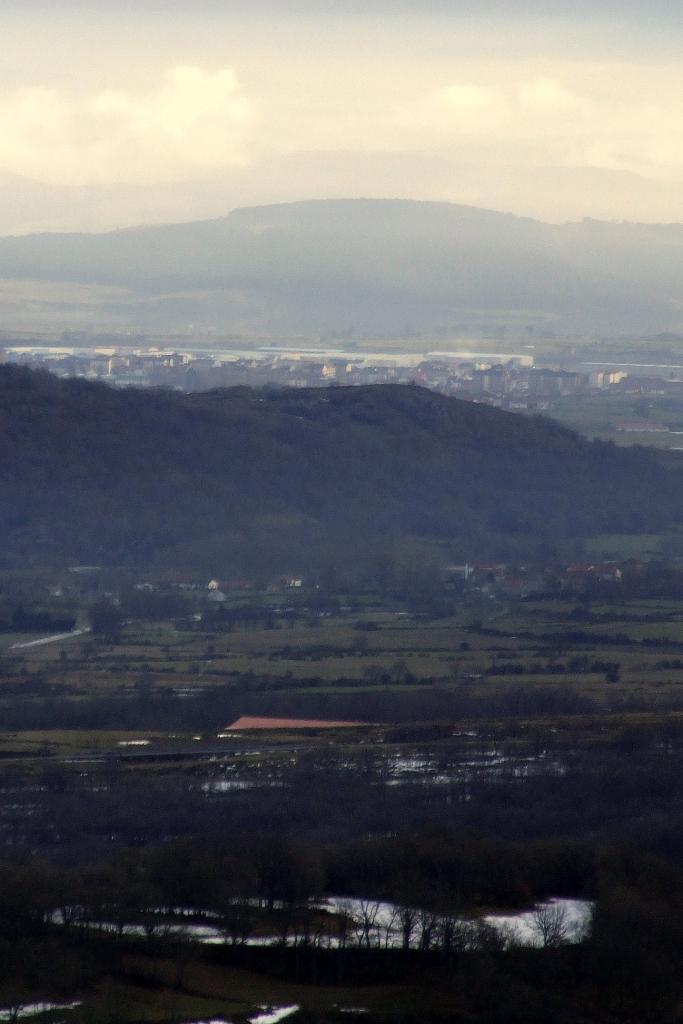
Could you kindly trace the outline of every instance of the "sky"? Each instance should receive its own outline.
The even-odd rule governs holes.
[[[99,230],[220,216],[239,206],[341,196],[397,197],[464,203],[557,222],[587,218],[683,222],[683,5],[677,0],[572,0],[363,0],[249,0],[136,0],[59,0],[0,0],[0,234],[49,230]]]

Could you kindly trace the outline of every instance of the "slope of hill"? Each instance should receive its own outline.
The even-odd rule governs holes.
[[[63,317],[65,323],[91,322],[152,330],[187,330],[188,324],[221,332],[285,332],[426,333],[476,317],[546,321],[567,329],[588,327],[613,332],[675,330],[683,327],[683,226],[583,223],[558,226],[455,204],[361,199],[305,202],[236,210],[216,220],[97,234],[47,234],[0,239],[0,307],[5,323],[15,323],[28,308],[35,318]],[[52,298],[38,283],[60,282],[92,289],[74,301]]]
[[[78,562],[217,565],[273,571],[348,558],[362,559],[405,537],[438,542],[450,557],[549,555],[585,536],[605,531],[637,532],[667,527],[683,519],[683,462],[672,455],[589,442],[548,420],[527,418],[441,396],[416,387],[389,386],[273,391],[234,389],[194,395],[134,390],[119,391],[78,380],[64,380],[7,365],[0,367],[0,527],[2,560],[6,565]]]

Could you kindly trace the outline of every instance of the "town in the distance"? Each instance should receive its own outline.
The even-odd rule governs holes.
[[[57,336],[0,332],[0,360],[46,370],[56,375],[103,381],[117,387],[167,388],[188,393],[235,386],[308,388],[396,383],[420,385],[440,393],[517,412],[545,414],[586,435],[625,445],[641,444],[674,451],[683,448],[683,335],[670,333],[647,337],[558,336],[536,324],[519,331],[483,325],[479,333],[430,337],[329,339],[309,337],[228,337],[129,334],[67,331]]]

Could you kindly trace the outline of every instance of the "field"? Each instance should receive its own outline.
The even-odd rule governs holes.
[[[126,626],[120,642],[112,646],[84,636],[47,646],[5,652],[5,673],[0,688],[0,700],[24,681],[24,694],[29,699],[54,686],[67,702],[104,696],[138,697],[150,693],[188,698],[209,692],[250,691],[254,693],[328,695],[343,692],[359,694],[433,690],[448,692],[468,684],[472,692],[488,695],[529,687],[538,689],[561,682],[563,691],[588,694],[600,703],[645,693],[652,702],[676,700],[683,677],[683,601],[642,599],[610,604],[557,599],[508,603],[492,602],[441,620],[384,611],[354,621],[350,616],[283,624],[273,628],[241,628],[226,632],[179,628],[170,623]],[[618,670],[618,678],[606,678],[605,660]],[[392,722],[390,702],[381,721]],[[229,723],[216,720],[216,732]]]
[[[43,646],[4,649],[0,657],[0,835],[7,851],[36,850],[56,866],[35,892],[76,886],[74,900],[88,929],[42,934],[39,943],[66,943],[62,988],[39,986],[40,968],[31,967],[27,998],[81,999],[82,1006],[57,1016],[75,1021],[248,1021],[265,1006],[299,1006],[299,1020],[327,1024],[360,1007],[373,1020],[394,1020],[398,1009],[411,1020],[489,1019],[475,998],[492,937],[468,939],[467,956],[428,938],[426,961],[415,945],[403,957],[364,940],[362,920],[346,953],[324,944],[312,897],[341,891],[360,900],[416,900],[424,936],[445,913],[478,917],[493,910],[515,912],[556,896],[595,901],[607,886],[633,885],[628,854],[620,876],[612,850],[643,848],[649,857],[671,855],[676,822],[683,819],[679,781],[683,747],[683,600],[620,598],[504,600],[483,596],[443,619],[378,608],[290,618],[286,613],[219,631],[196,621],[128,622],[115,644],[90,633]],[[241,715],[369,723],[352,728],[233,731],[226,728]],[[510,972],[520,956],[535,979],[546,975],[530,954],[511,952],[499,942],[495,971]],[[183,933],[186,912],[194,923],[220,926],[223,945],[202,945]],[[13,888],[2,872],[45,870],[18,866],[0,866],[0,913]],[[259,948],[259,937],[281,935],[273,949]],[[69,957],[87,961],[76,980]],[[107,922],[103,935],[92,930],[94,920]]]
[[[409,768],[410,779],[433,776],[439,757],[454,773],[495,735],[524,758],[531,739],[551,747],[569,727],[590,743],[607,728],[618,734],[628,723],[676,719],[683,710],[683,601],[648,600],[580,605],[575,600],[493,602],[438,621],[391,612],[368,613],[360,620],[344,616],[218,633],[169,623],[127,625],[118,644],[106,644],[89,636],[6,653],[0,692],[6,729],[0,733],[0,772],[43,771],[52,762],[68,773],[87,762],[91,773],[115,762],[129,776],[200,779],[205,787],[271,784],[322,747],[341,761],[372,760],[379,775],[401,777],[400,760],[410,764],[418,744],[424,769]],[[226,728],[242,715],[342,720],[370,723],[370,729],[281,731],[238,734]],[[453,722],[449,740],[430,734],[433,722]],[[521,744],[505,721],[525,722],[526,738]],[[401,744],[401,730],[411,738]]]
[[[667,450],[681,450],[683,446],[683,415],[679,398],[656,396],[645,396],[599,392],[592,395],[572,395],[553,400],[547,414],[580,433],[590,437],[611,441],[620,446],[642,445]]]

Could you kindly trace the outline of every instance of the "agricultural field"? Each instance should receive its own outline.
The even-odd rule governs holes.
[[[128,621],[115,641],[90,632],[35,645],[35,634],[14,635],[0,655],[0,837],[7,857],[0,861],[0,917],[21,891],[24,926],[35,936],[30,968],[17,961],[14,984],[0,993],[0,1008],[18,999],[48,1007],[35,1019],[81,1022],[227,1021],[242,1024],[292,1018],[292,1024],[339,1024],[357,1010],[370,1022],[490,1020],[486,977],[506,986],[522,970],[527,988],[514,993],[523,1019],[540,1020],[549,1006],[575,1006],[577,1017],[595,997],[587,973],[624,932],[610,894],[632,891],[663,916],[679,829],[683,816],[683,600],[621,599],[503,600],[485,597],[441,619],[378,607],[293,618],[276,612],[219,630],[196,620]],[[230,728],[243,717],[290,719],[286,728]],[[585,929],[574,937],[562,916],[565,906],[585,912]],[[511,926],[524,915],[541,929],[529,941]],[[543,914],[557,913],[555,940],[543,941]],[[620,1019],[614,1010],[609,989],[605,1019]],[[555,972],[565,980],[556,992],[547,981]],[[320,728],[299,727],[299,719],[320,721]],[[323,729],[324,720],[357,724]],[[63,961],[57,985],[52,966]]]
[[[642,445],[653,448],[669,450],[680,450],[683,446],[683,412],[679,399],[660,396],[644,396],[600,392],[594,395],[570,395],[554,400],[547,414],[567,426],[586,436],[612,442],[620,446]]]
[[[282,621],[263,629],[258,625],[221,632],[162,623],[125,625],[119,642],[112,645],[85,634],[42,646],[16,647],[22,638],[12,634],[14,647],[4,646],[0,700],[12,698],[20,686],[25,699],[39,699],[42,692],[57,692],[66,703],[102,697],[174,696],[185,700],[204,693],[238,691],[285,694],[392,693],[408,690],[460,691],[466,685],[471,692],[486,695],[561,684],[563,692],[587,695],[601,705],[642,695],[654,703],[677,701],[683,676],[683,600],[641,599],[616,603],[553,599],[510,602],[492,601],[482,607],[467,608],[448,618],[432,620],[402,612],[366,612],[361,619],[346,616],[314,618],[305,623]],[[388,699],[381,721],[392,722],[391,703]]]
[[[3,655],[0,700],[5,728],[0,734],[0,773],[44,772],[51,763],[69,776],[84,767],[90,776],[115,767],[126,776],[180,780],[214,795],[285,783],[289,776],[323,763],[335,771],[357,767],[388,782],[457,782],[505,768],[528,773],[563,770],[552,752],[575,743],[578,733],[584,746],[601,745],[630,728],[676,722],[683,713],[683,601],[642,599],[610,604],[558,600],[496,602],[437,621],[388,611],[364,612],[362,620],[344,616],[218,632],[171,623],[128,623],[116,645],[84,635],[41,646],[13,648]],[[279,730],[242,733],[227,728],[242,715],[344,720],[361,723],[360,727],[341,731]]]

